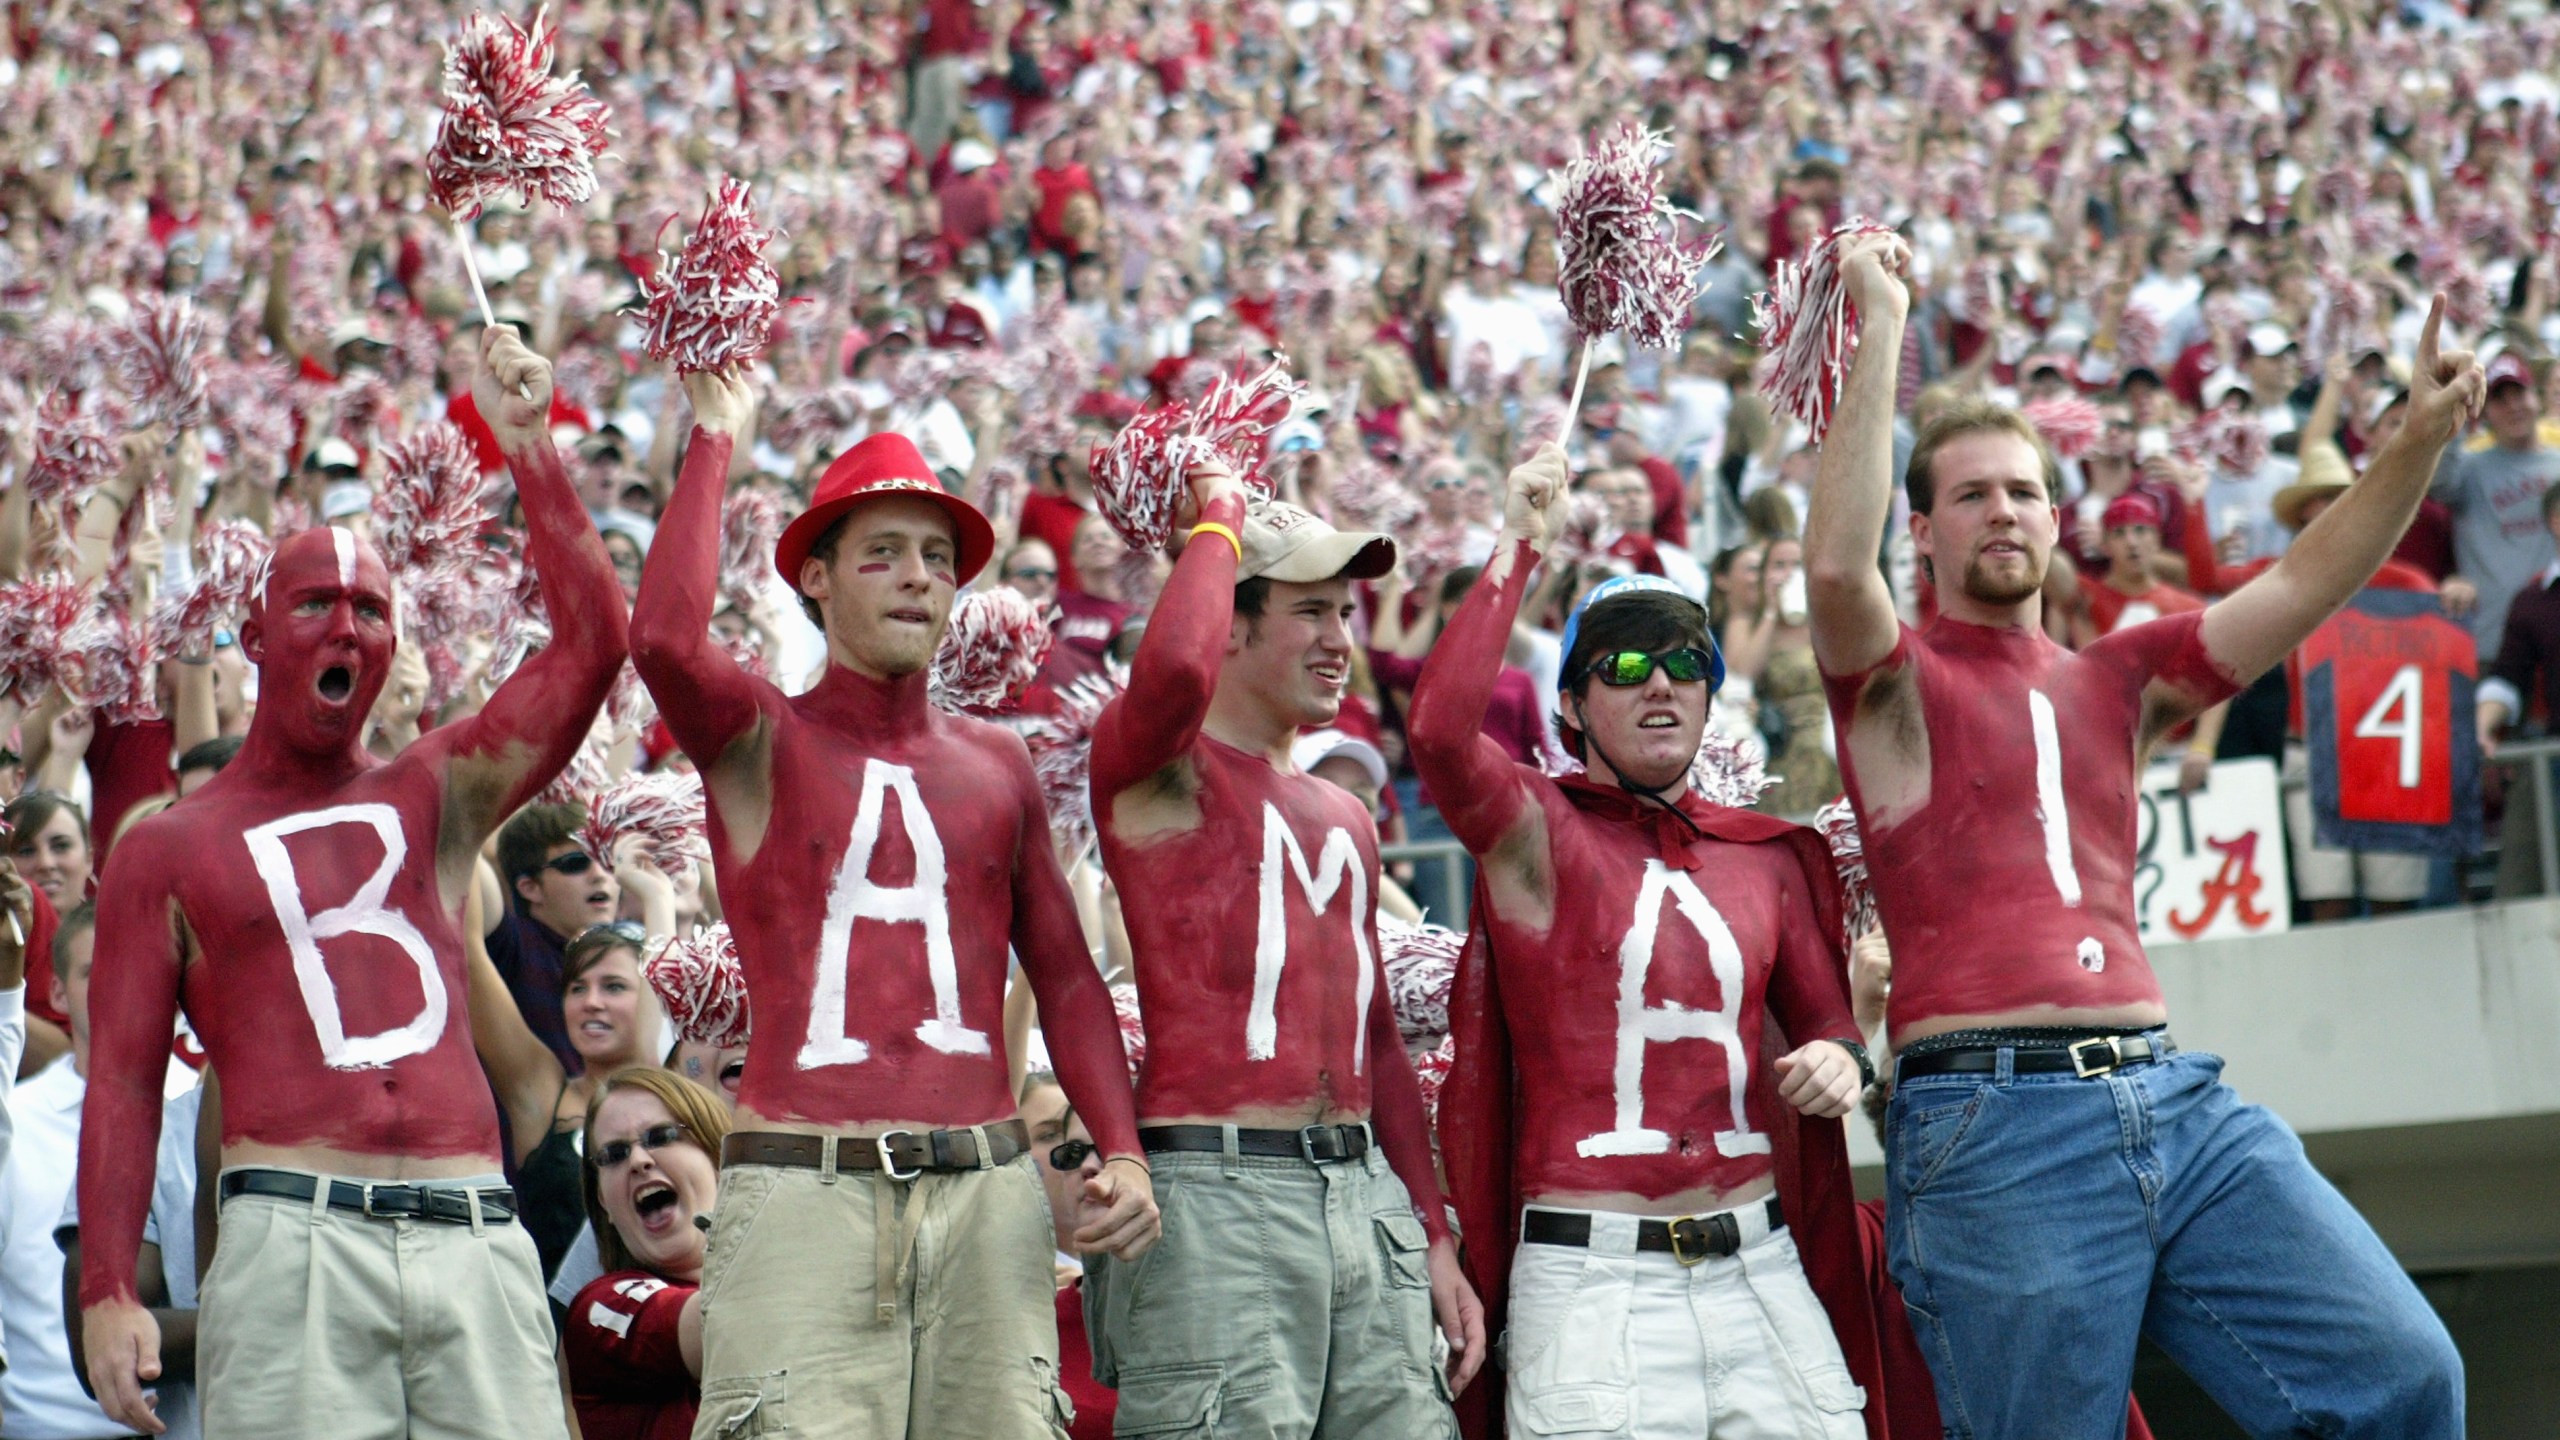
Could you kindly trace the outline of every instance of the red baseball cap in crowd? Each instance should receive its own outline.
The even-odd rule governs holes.
[[[2511,350],[2503,351],[2488,362],[2485,373],[2485,392],[2494,392],[2500,385],[2512,383],[2532,388],[2534,379],[2531,367],[2522,356]]]
[[[2117,497],[2106,506],[2102,519],[2102,530],[2110,532],[2124,526],[2143,525],[2159,530],[2163,524],[2162,508],[2154,498],[2138,491],[2130,491]]]
[[[971,504],[944,489],[913,442],[903,435],[886,432],[872,435],[837,457],[820,478],[809,507],[786,527],[776,543],[776,569],[796,593],[800,571],[819,537],[837,520],[867,500],[903,495],[928,500],[942,508],[953,522],[958,541],[957,584],[966,585],[987,563],[995,546],[990,521]]]

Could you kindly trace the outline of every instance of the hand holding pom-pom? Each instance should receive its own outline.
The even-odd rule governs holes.
[[[1289,376],[1285,357],[1247,380],[1220,374],[1205,397],[1194,403],[1178,403],[1143,413],[1092,454],[1092,479],[1096,508],[1133,549],[1145,553],[1164,549],[1185,514],[1195,514],[1201,499],[1193,494],[1193,468],[1213,461],[1258,493],[1269,495],[1275,486],[1261,471],[1261,440],[1265,433],[1289,414],[1306,387]]]
[[[1898,277],[1909,267],[1910,250],[1887,226],[1856,216],[1819,242],[1802,262],[1782,262],[1768,292],[1755,300],[1755,316],[1768,357],[1761,387],[1776,409],[1806,423],[1815,444],[1827,434],[1849,365],[1859,345],[1859,317],[1888,314],[1898,319],[1907,313],[1909,293]]]

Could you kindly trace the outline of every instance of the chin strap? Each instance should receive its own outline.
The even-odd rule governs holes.
[[[1609,768],[1614,783],[1622,790],[1648,800],[1678,819],[1691,833],[1694,838],[1706,839],[1702,829],[1671,800],[1665,798],[1662,793],[1668,786],[1648,787],[1630,779],[1614,760],[1607,756],[1587,722],[1587,717],[1577,697],[1576,703],[1577,719],[1583,720],[1582,735],[1583,744]]]

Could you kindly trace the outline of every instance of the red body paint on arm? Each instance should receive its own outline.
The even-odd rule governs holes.
[[[1518,765],[1483,729],[1510,632],[1538,559],[1526,541],[1514,541],[1509,572],[1498,582],[1473,585],[1430,652],[1414,691],[1408,726],[1413,762],[1454,835],[1480,855],[1500,844],[1528,807],[1529,793]]]
[[[101,904],[92,977],[89,1073],[82,1117],[78,1187],[83,1236],[80,1296],[83,1307],[111,1300],[136,1300],[135,1271],[154,1180],[168,1042],[177,1013],[180,957],[165,886],[153,882],[110,888]]]
[[[1142,1155],[1136,1131],[1136,1112],[1116,1011],[1088,951],[1074,901],[1053,851],[1043,800],[1026,758],[1021,784],[1024,824],[1014,866],[1014,921],[1012,941],[1034,992],[1051,1061],[1065,1091],[1105,1156]]]
[[[1235,548],[1212,535],[1185,547],[1152,612],[1123,699],[1109,708],[1097,722],[1092,761],[1092,785],[1097,817],[1107,821],[1109,797],[1178,759],[1198,737],[1214,691],[1233,614],[1238,558]],[[1244,501],[1230,496],[1213,505],[1201,518],[1242,533]]]
[[[710,635],[720,555],[722,493],[733,450],[733,439],[696,429],[689,440],[683,465],[644,570],[630,622],[633,659],[677,741],[699,766],[710,767],[730,743],[756,725],[765,699],[780,700],[779,692],[743,672]]]

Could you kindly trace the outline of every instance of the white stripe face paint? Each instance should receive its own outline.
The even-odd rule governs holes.
[[[808,1032],[796,1063],[802,1070],[867,1061],[869,1045],[848,1033],[849,951],[856,919],[921,926],[936,1009],[914,1032],[925,1044],[944,1054],[990,1054],[988,1035],[963,1023],[947,895],[945,851],[909,768],[867,758],[855,822],[830,892],[820,939]],[[895,888],[876,885],[868,876],[884,823],[885,798],[893,792],[898,798],[903,829],[915,857],[915,877],[910,885]]]
[[[2069,817],[2064,790],[2058,731],[2053,703],[2042,691],[2030,690],[2028,696],[2035,754],[2039,817],[2042,827],[2049,872],[2065,906],[2076,908],[2082,904],[2082,889],[2073,859]]]
[[[426,1052],[444,1035],[449,1007],[448,994],[431,948],[410,919],[385,904],[391,883],[405,859],[407,846],[396,811],[389,805],[374,803],[332,807],[278,819],[244,832],[243,838],[268,894],[291,953],[296,980],[327,1065],[334,1070],[382,1068],[403,1057]],[[421,1012],[405,1025],[371,1035],[347,1036],[334,982],[320,947],[321,941],[349,934],[370,935],[393,942],[414,962],[423,994]],[[385,852],[380,864],[345,904],[310,914],[284,841],[290,835],[348,825],[368,826],[379,836]]]
[[[342,588],[352,590],[356,582],[357,554],[355,537],[347,528],[332,526],[330,530],[337,558],[339,578]]]
[[[1356,1023],[1353,1074],[1360,1074],[1365,1065],[1365,1046],[1377,975],[1369,937],[1371,926],[1367,880],[1358,847],[1345,828],[1328,829],[1315,867],[1311,870],[1303,848],[1275,804],[1266,800],[1264,841],[1259,880],[1259,917],[1253,991],[1246,1030],[1246,1058],[1252,1062],[1274,1059],[1277,1049],[1276,999],[1288,949],[1284,887],[1285,876],[1293,872],[1315,916],[1322,917],[1347,878],[1350,888],[1349,914],[1358,968],[1355,995]]]

